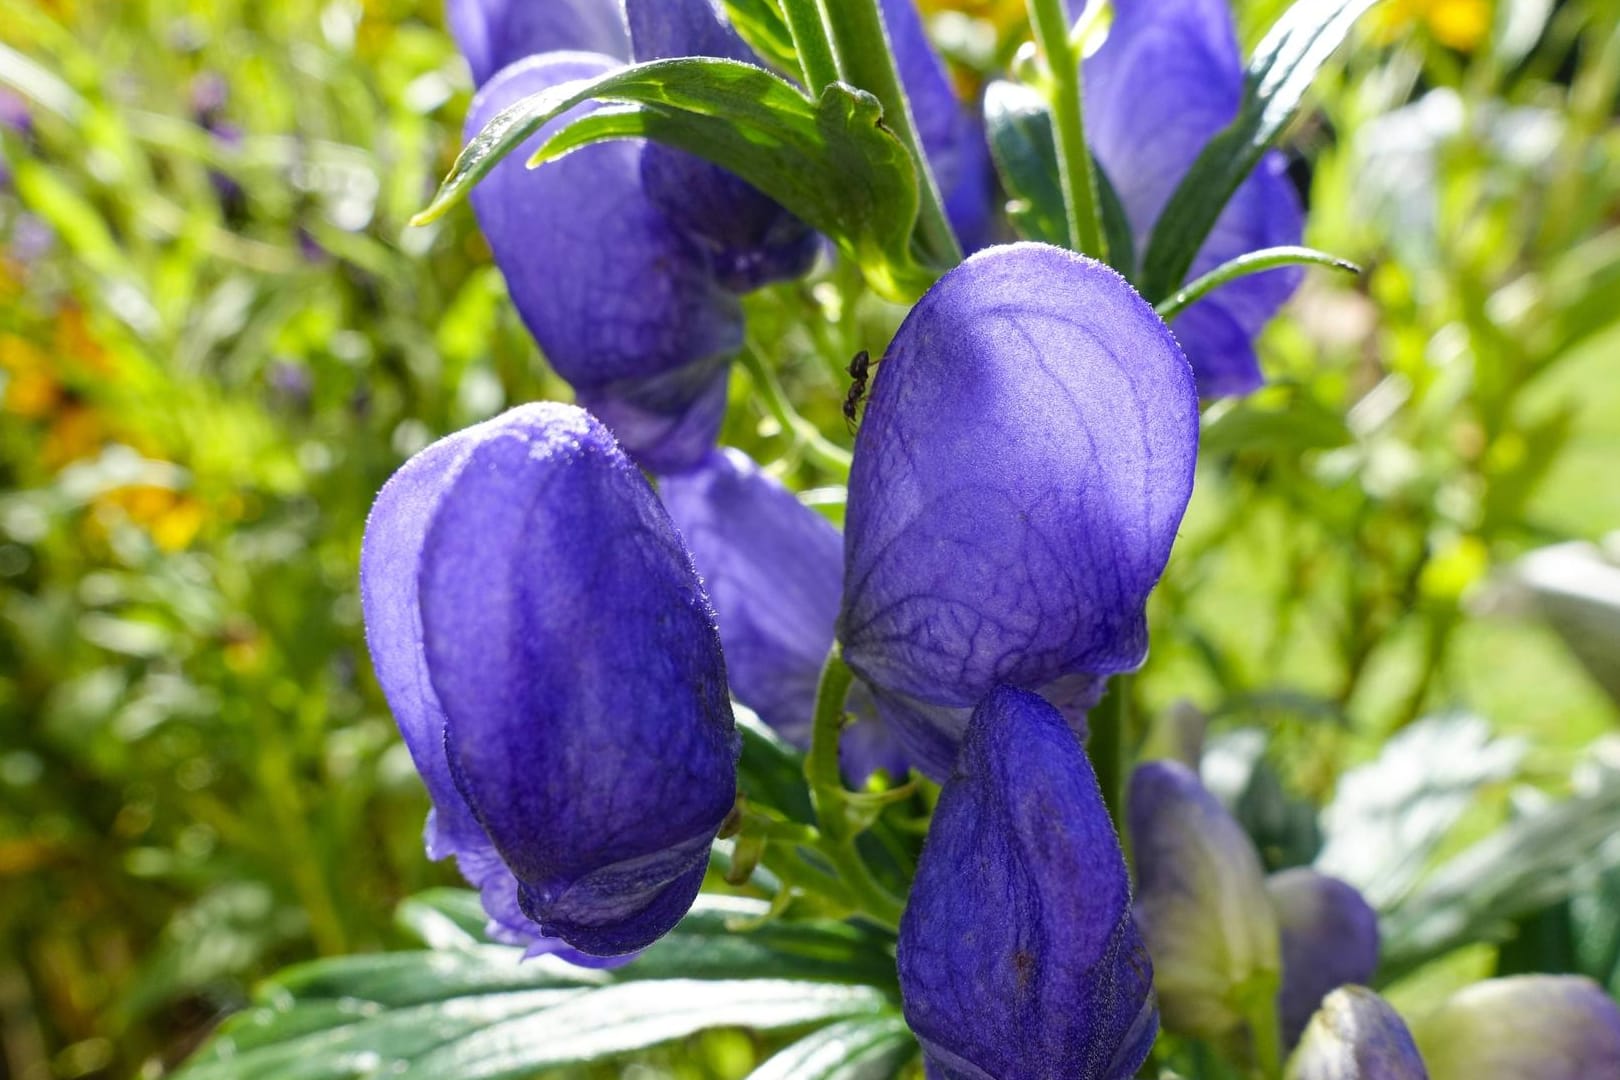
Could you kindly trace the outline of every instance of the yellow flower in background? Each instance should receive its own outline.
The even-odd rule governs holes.
[[[112,489],[94,499],[92,521],[104,521],[110,516],[122,518],[145,531],[159,548],[166,552],[175,552],[187,548],[196,537],[206,519],[206,509],[200,501],[184,493],[156,484],[134,484]]]
[[[1387,45],[1411,30],[1415,24],[1422,23],[1438,43],[1461,52],[1472,52],[1482,43],[1490,31],[1494,16],[1493,0],[1388,0],[1376,8],[1373,16],[1375,37]]]

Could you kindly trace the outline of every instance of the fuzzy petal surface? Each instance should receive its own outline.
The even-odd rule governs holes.
[[[1078,740],[1054,708],[1034,694],[1000,686],[976,708],[955,773],[943,788],[901,926],[897,961],[906,1018],[924,1048],[930,1076],[943,1080],[1123,1080],[1136,1074],[1158,1032],[1151,965],[1132,918],[1130,892],[1123,856],[1090,764]]]
[[[472,70],[475,85],[481,86],[503,67],[533,55],[554,51],[580,51],[598,53],[623,61],[629,54],[629,39],[616,0],[447,0],[446,15],[451,32]]]
[[[1130,779],[1126,813],[1137,877],[1137,918],[1153,959],[1167,1030],[1213,1041],[1242,1036],[1246,1020],[1238,1005],[1244,988],[1263,978],[1277,979],[1281,968],[1279,930],[1257,851],[1238,823],[1187,767],[1176,762],[1158,761],[1139,765]]]
[[[660,496],[691,552],[716,612],[733,695],[793,744],[808,749],[818,682],[833,641],[842,585],[842,539],[838,530],[740,451],[728,448],[712,452],[694,469],[660,479]],[[899,779],[907,770],[892,734],[885,730],[867,693],[853,692],[848,705],[859,721],[846,730],[840,744],[847,777],[858,786],[880,767]]]
[[[1288,1080],[1428,1080],[1428,1074],[1408,1028],[1393,1008],[1374,992],[1361,986],[1345,986],[1329,994],[1307,1027],[1300,1046],[1291,1059],[1285,1074]],[[1484,1080],[1483,1073],[1473,1080]]]
[[[640,140],[617,141],[589,146],[536,170],[525,169],[526,158],[546,135],[592,106],[586,105],[547,126],[536,138],[503,161],[471,193],[470,200],[520,316],[554,369],[597,411],[608,416],[625,448],[639,460],[662,467],[689,466],[711,443],[723,409],[722,366],[742,347],[742,315],[738,299],[715,280],[705,253],[655,206],[641,187]],[[524,60],[502,70],[475,98],[466,124],[469,137],[500,110],[523,97],[570,80],[600,75],[615,66],[609,57],[579,53],[552,53]]]
[[[1378,965],[1380,941],[1377,914],[1353,886],[1307,868],[1294,868],[1271,875],[1265,885],[1276,910],[1281,935],[1282,981],[1278,1006],[1285,1048],[1296,1044],[1326,995],[1340,986],[1370,984]]]
[[[875,691],[918,708],[971,709],[998,683],[1039,690],[1060,681],[1071,700],[1093,699],[1100,677],[1137,667],[1147,652],[1144,604],[1164,568],[1191,490],[1197,447],[1197,400],[1190,369],[1165,325],[1120,276],[1097,263],[1043,244],[987,248],[945,275],[911,311],[877,370],[856,445],[845,536],[846,590],[839,628],[846,661]],[[950,768],[948,751],[921,766],[939,778]],[[952,747],[960,732],[938,729],[936,741]]]
[[[437,443],[407,464],[381,494],[368,526],[362,569],[368,637],[384,688],[433,798],[441,854],[454,853],[499,930],[522,936],[521,912],[540,932],[592,956],[615,957],[641,948],[666,932],[691,904],[707,862],[708,846],[734,799],[737,750],[717,632],[690,558],[649,486],[601,424],[576,407],[548,403],[520,408]]]
[[[1228,0],[1117,0],[1107,41],[1084,65],[1088,139],[1125,207],[1139,257],[1164,206],[1207,142],[1237,115],[1243,88],[1243,65]],[[1207,396],[1247,393],[1263,382],[1251,341],[1302,281],[1302,269],[1289,267],[1243,278],[1222,287],[1178,317],[1174,329],[1199,377],[1200,392]],[[1192,264],[1189,281],[1242,253],[1301,241],[1304,216],[1279,154],[1268,154],[1235,194]]]

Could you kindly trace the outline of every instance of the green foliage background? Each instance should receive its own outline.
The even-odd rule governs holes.
[[[161,1076],[267,973],[293,960],[401,945],[391,913],[402,897],[456,877],[421,854],[425,799],[368,671],[354,573],[369,499],[403,458],[433,438],[525,400],[567,396],[522,331],[465,209],[424,230],[407,228],[459,148],[469,80],[442,27],[438,0],[0,0],[0,85],[30,99],[31,134],[0,128],[7,179],[0,187],[0,1078]],[[1135,688],[1139,718],[1189,699],[1213,717],[1216,732],[1263,727],[1279,793],[1319,806],[1344,772],[1421,716],[1464,710],[1530,747],[1519,781],[1557,797],[1620,713],[1539,619],[1500,611],[1501,571],[1532,547],[1620,530],[1620,10],[1601,0],[1385,0],[1322,79],[1287,143],[1310,187],[1309,243],[1367,266],[1359,282],[1315,273],[1263,344],[1271,388],[1210,410],[1196,502],[1154,607],[1154,655]],[[845,446],[840,367],[860,347],[878,354],[900,316],[837,272],[753,297],[749,331],[803,417]],[[1575,965],[1526,923],[1397,983],[1396,1001],[1420,1002],[1482,972]],[[729,440],[813,490],[829,483],[817,455],[739,370]],[[743,1076],[766,1045],[752,1035],[723,1031],[643,1060],[645,1076]],[[1008,52],[1021,4],[950,5],[988,21],[938,24],[965,73]],[[1506,782],[1474,806],[1446,850],[1488,833],[1513,812]],[[201,127],[197,96],[218,80],[230,133]],[[1258,0],[1239,6],[1246,41],[1255,41],[1282,4]],[[1303,858],[1282,831],[1267,851],[1275,865]]]

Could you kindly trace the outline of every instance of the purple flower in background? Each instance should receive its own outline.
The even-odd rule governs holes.
[[[650,487],[600,423],[576,407],[547,403],[517,409],[436,443],[414,457],[383,487],[368,521],[360,568],[367,637],[379,680],[434,803],[426,837],[430,857],[454,856],[505,939],[557,938],[590,957],[618,957],[656,941],[687,911],[701,884],[711,842],[735,798],[736,739],[714,618],[686,551]]]
[[[1413,1032],[1433,1080],[1595,1080],[1620,1076],[1620,1007],[1594,981],[1580,976],[1528,975],[1488,980],[1460,990],[1436,1010],[1413,1023]]]
[[[621,61],[629,57],[629,38],[616,0],[447,0],[447,20],[458,46],[472,70],[475,85],[481,86],[504,67],[534,55],[551,51],[581,51],[605,55]]]
[[[715,609],[733,695],[789,741],[803,749],[809,746],[818,679],[833,642],[843,577],[843,542],[838,530],[737,449],[713,451],[693,470],[660,480],[660,493],[672,519],[686,541]],[[875,718],[870,697],[857,685],[849,704],[859,720],[839,740],[845,774],[858,786],[879,768],[903,779],[908,767],[889,730]]]
[[[1061,715],[1037,695],[999,686],[975,709],[956,770],[942,791],[900,929],[898,967],[906,1020],[923,1046],[930,1078],[944,1080],[1126,1080],[1143,1063],[1157,1033],[1152,967],[1131,915],[1130,889],[1121,850],[1087,757]]]
[[[1108,40],[1084,66],[1088,140],[1124,205],[1139,254],[1168,199],[1208,141],[1237,115],[1243,91],[1244,70],[1228,0],[1116,0]],[[1295,267],[1268,271],[1227,284],[1177,317],[1174,330],[1198,376],[1199,391],[1206,397],[1248,393],[1263,383],[1252,340],[1299,284],[1303,271]],[[1239,255],[1267,247],[1300,243],[1303,227],[1302,212],[1280,154],[1270,153],[1237,191],[1190,268],[1192,279]]]
[[[946,274],[912,310],[880,364],[856,445],[847,516],[845,596],[838,629],[846,661],[869,686],[916,766],[937,779],[950,774],[969,711],[999,683],[1043,692],[1077,716],[1093,703],[1104,676],[1139,667],[1147,650],[1144,604],[1164,568],[1191,490],[1198,435],[1197,400],[1191,371],[1166,326],[1124,280],[1104,266],[1050,246],[1020,244],[987,249]]]
[[[1155,967],[1166,1029],[1214,1042],[1231,1042],[1240,1052],[1247,1040],[1245,997],[1250,987],[1278,977],[1281,966],[1278,924],[1255,848],[1239,824],[1186,766],[1166,760],[1138,765],[1128,786],[1127,821],[1137,879],[1136,915]]]
[[[915,0],[882,0],[881,9],[899,74],[907,94],[916,131],[933,170],[949,220],[964,250],[970,253],[982,247],[988,238],[992,205],[991,159],[977,110],[966,110],[956,94],[947,70],[929,40]]]
[[[650,470],[673,472],[691,466],[713,444],[723,417],[729,361],[742,344],[742,312],[737,298],[713,278],[705,253],[650,202],[641,184],[640,141],[620,141],[588,146],[538,171],[524,168],[525,156],[552,131],[591,105],[549,124],[526,149],[501,162],[471,194],[471,202],[520,315],[555,370],[575,387],[581,404],[600,415],[628,451]],[[613,59],[580,53],[547,53],[507,67],[476,96],[466,124],[469,137],[505,106],[549,87],[612,70]]]
[[[822,245],[816,234],[772,199],[733,174],[694,155],[649,141],[641,153],[642,180],[649,200],[708,253],[719,281],[736,292],[747,292],[772,281],[797,278],[810,270]],[[761,66],[759,59],[731,26],[717,0],[624,0],[633,58],[636,62],[688,56],[729,59]]]
[[[1293,868],[1270,876],[1265,886],[1274,905],[1281,934],[1282,982],[1278,1000],[1279,1015],[1285,1047],[1294,1045],[1327,994],[1339,986],[1369,983],[1378,967],[1379,935],[1377,916],[1358,891],[1346,883],[1305,868]]]
[[[1290,1061],[1286,1074],[1287,1080],[1429,1080],[1411,1034],[1398,1014],[1375,993],[1361,986],[1347,986],[1330,993],[1306,1029],[1300,1045]],[[1484,1080],[1485,1074],[1480,1074],[1472,1080]]]

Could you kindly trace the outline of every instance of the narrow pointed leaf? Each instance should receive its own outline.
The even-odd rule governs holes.
[[[919,1051],[901,1014],[893,1013],[847,1020],[823,1028],[780,1051],[748,1076],[748,1080],[888,1080]]]
[[[527,1077],[540,1069],[612,1057],[715,1026],[748,1026],[763,1030],[796,1027],[852,1017],[889,1017],[896,1012],[894,963],[888,939],[840,922],[768,922],[748,934],[735,933],[735,923],[760,918],[769,908],[760,901],[704,896],[678,928],[632,963],[611,971],[576,968],[549,957],[523,962],[521,948],[454,942],[442,949],[338,958],[300,965],[276,976],[259,992],[257,1005],[230,1020],[180,1075],[185,1080],[360,1080],[373,1077]],[[414,901],[417,920],[425,910],[469,911],[478,905],[472,894],[439,889]]]
[[[1354,24],[1377,0],[1298,0],[1279,19],[1258,46],[1246,69],[1244,98],[1236,119],[1207,145],[1178,186],[1156,223],[1142,258],[1141,288],[1150,302],[1158,302],[1177,290],[1229,199],[1285,129],[1318,71],[1345,39]]]

